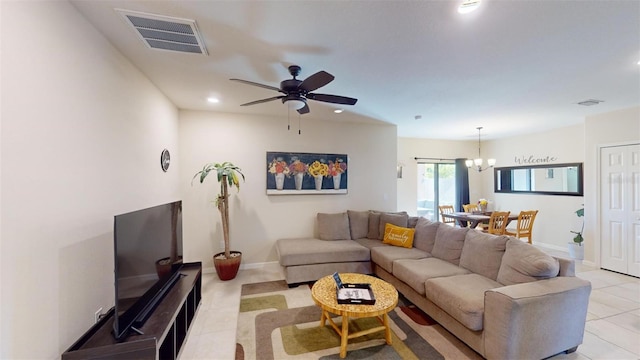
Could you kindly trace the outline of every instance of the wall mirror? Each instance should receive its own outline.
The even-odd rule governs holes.
[[[497,193],[531,193],[547,195],[583,196],[583,174],[582,163],[571,163],[567,164],[552,164],[528,166],[506,167],[494,168],[494,191]]]

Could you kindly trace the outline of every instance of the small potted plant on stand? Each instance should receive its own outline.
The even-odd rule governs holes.
[[[203,169],[195,174],[192,181],[198,176],[201,184],[203,183],[208,174],[213,171],[217,174],[217,179],[220,184],[221,188],[216,200],[216,204],[221,216],[223,229],[224,247],[224,252],[213,255],[214,265],[219,278],[224,281],[235,278],[240,266],[242,253],[238,251],[230,251],[229,236],[229,199],[228,186],[235,186],[239,192],[239,179],[238,175],[242,176],[243,182],[245,178],[240,168],[229,162],[215,163],[206,164]]]
[[[579,260],[584,260],[584,248],[582,245],[584,239],[582,234],[584,229],[584,219],[583,219],[581,229],[580,231],[570,231],[575,234],[572,242],[569,243],[569,253],[572,258]],[[575,211],[576,215],[580,218],[584,217],[584,208],[581,208]]]

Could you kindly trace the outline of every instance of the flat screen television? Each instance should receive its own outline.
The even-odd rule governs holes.
[[[175,282],[179,279],[182,262],[182,213],[181,200],[140,210],[114,216],[115,300],[113,335],[118,340],[124,339],[130,330],[140,332],[139,328],[143,325],[158,303]]]

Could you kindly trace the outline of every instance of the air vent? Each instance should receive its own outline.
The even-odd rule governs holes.
[[[197,28],[195,20],[186,19],[163,16],[120,9],[115,10],[121,14],[127,23],[133,27],[140,38],[148,48],[206,55],[208,54]]]
[[[579,105],[587,106],[591,106],[596,105],[602,102],[604,102],[603,100],[589,99],[587,100],[576,103]]]

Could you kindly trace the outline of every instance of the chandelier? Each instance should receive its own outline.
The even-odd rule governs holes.
[[[482,168],[483,163],[483,159],[481,158],[480,149],[481,138],[480,137],[480,132],[483,127],[477,127],[478,131],[478,157],[472,160],[470,159],[466,160],[465,163],[468,168],[474,168],[476,171],[481,172],[490,168],[494,167],[496,160],[492,158],[487,160],[488,167]]]

